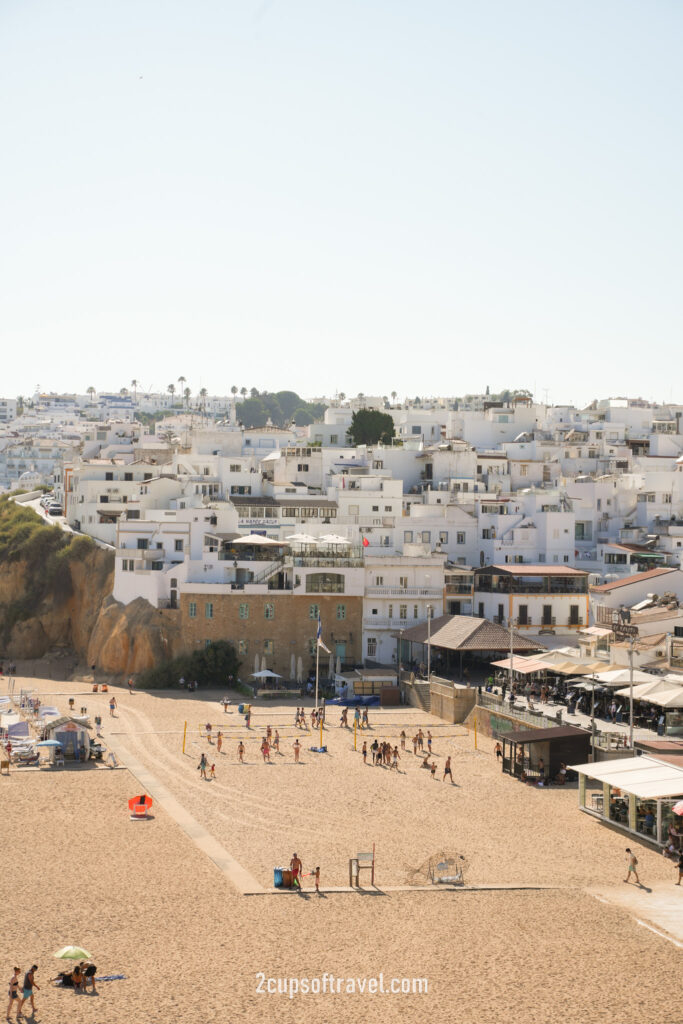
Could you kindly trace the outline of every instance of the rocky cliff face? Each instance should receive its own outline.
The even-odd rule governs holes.
[[[55,579],[40,588],[41,597],[33,604],[29,596],[36,591],[34,574],[37,570],[22,559],[1,561],[0,566],[0,648],[3,656],[19,661],[43,658],[54,653],[73,654],[82,664],[95,665],[98,670],[113,675],[137,673],[175,655],[180,649],[178,611],[156,609],[141,598],[125,607],[112,599],[114,557],[112,552],[92,547],[68,561]]]

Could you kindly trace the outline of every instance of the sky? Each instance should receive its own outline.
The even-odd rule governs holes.
[[[427,396],[527,387],[540,401],[586,403],[595,397],[628,396],[683,402],[680,374],[683,215],[681,206],[683,66],[680,58],[683,6],[675,0],[241,0],[0,0],[0,397],[49,390],[120,389],[136,378],[144,390],[163,390],[183,375],[193,392],[227,393],[232,386],[333,396],[335,392]]]

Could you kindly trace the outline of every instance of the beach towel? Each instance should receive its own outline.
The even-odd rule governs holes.
[[[97,976],[95,979],[96,982],[102,982],[118,980],[123,980],[128,977],[122,974],[117,975],[101,976]]]

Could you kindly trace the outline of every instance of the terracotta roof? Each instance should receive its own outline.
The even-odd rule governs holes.
[[[508,629],[489,620],[470,616],[446,615],[431,620],[431,646],[457,650],[510,651],[510,634]],[[427,622],[395,634],[404,640],[423,644],[427,643],[428,633]],[[546,649],[541,643],[515,632],[513,635],[515,651],[537,651]]]
[[[572,576],[588,576],[589,572],[564,565],[540,564],[514,564],[490,565],[474,570],[478,574],[492,574],[517,576],[521,575],[542,576],[549,575]]]
[[[592,593],[606,593],[624,586],[645,581],[666,574],[677,571],[674,567],[660,567],[654,569],[628,576],[623,579],[600,585],[592,586],[590,589]]]

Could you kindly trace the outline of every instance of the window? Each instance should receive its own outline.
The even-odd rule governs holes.
[[[408,577],[402,576],[399,579],[399,587],[402,589],[407,589],[408,585]]]
[[[379,511],[379,507],[378,505],[374,505],[370,508],[372,508],[372,512],[377,512]]]
[[[162,571],[164,566],[162,561],[153,561],[151,564],[151,569],[154,571]]]
[[[346,608],[345,604],[338,604],[336,607],[336,616],[337,620],[345,620],[346,614]]]
[[[377,587],[381,587],[384,585],[384,581],[382,576],[376,576],[375,579],[375,586]]]
[[[523,476],[527,476],[528,474],[528,465],[526,464],[521,464],[520,467],[520,475]]]
[[[190,618],[196,618],[197,606],[196,602],[189,602],[188,613]]]
[[[491,539],[491,529],[489,528],[486,528],[482,529],[482,539]]]
[[[274,619],[274,611],[275,611],[273,603],[267,602],[264,606],[264,618],[270,620]]]
[[[125,472],[124,475],[124,481],[131,481],[133,480],[133,476],[132,472]]]
[[[148,550],[148,542],[147,538],[137,538],[137,550]]]
[[[241,465],[239,464],[230,464],[229,468],[231,473],[234,473],[241,472]]]
[[[448,542],[448,532],[446,531],[440,531],[439,534],[439,542],[443,544],[447,544]]]
[[[528,605],[518,605],[518,625],[528,625]]]
[[[413,608],[413,615],[414,619],[418,619],[419,615],[419,607],[416,603]]]
[[[331,434],[330,437],[330,445],[334,445],[338,444],[338,435],[336,434]]]
[[[407,530],[405,531],[404,532],[404,543],[412,543],[413,541],[413,531]]]
[[[307,473],[309,470],[309,464],[307,463],[298,463],[297,466],[297,471],[299,472],[303,472]]]
[[[152,473],[148,472],[145,472],[143,476],[143,480],[145,481],[153,479],[152,478]]]
[[[403,620],[407,619],[407,605],[402,603],[399,607],[399,619]]]
[[[309,618],[317,620],[319,613],[319,606],[316,604],[310,604],[309,607]]]
[[[466,544],[466,537],[465,532],[459,531],[456,535],[456,540],[457,544]]]
[[[394,508],[390,505],[385,505],[384,507],[384,511],[387,512],[392,512],[392,508]]]
[[[114,476],[113,472],[109,471],[105,473],[105,480],[109,481],[113,481],[114,477]]]
[[[431,539],[431,532],[427,530],[426,531],[422,531],[421,536],[421,541],[426,544],[430,543]]]
[[[569,555],[566,555],[566,553],[563,557],[563,561],[566,563],[570,562],[569,561]]]
[[[311,656],[315,656],[317,647],[317,638],[314,637],[309,639],[308,643],[309,653]]]
[[[367,653],[368,657],[372,658],[376,657],[377,649],[377,642],[376,638],[368,637],[367,642]]]
[[[182,552],[184,548],[184,543],[183,539],[175,539],[174,547],[176,552]]]
[[[620,553],[605,553],[604,558],[605,564],[627,564],[627,555]]]
[[[478,616],[479,618],[483,618],[485,617],[484,612],[484,604],[483,602],[479,602],[478,607]]]
[[[249,607],[248,603],[240,603],[239,610],[238,614],[240,619],[249,619]]]
[[[272,655],[274,652],[274,641],[271,639],[264,639],[263,644],[263,653],[266,655]]]
[[[299,511],[297,507],[289,506],[284,506],[282,509],[283,518],[294,518],[298,517]]]
[[[248,640],[244,639],[238,639],[238,655],[244,656],[248,654]]]
[[[390,603],[388,606],[388,618],[391,619],[393,618],[393,604]]]
[[[579,605],[570,605],[569,624],[574,626],[580,624],[579,611]]]
[[[205,605],[205,616],[208,620],[213,618],[213,603],[207,602]]]

